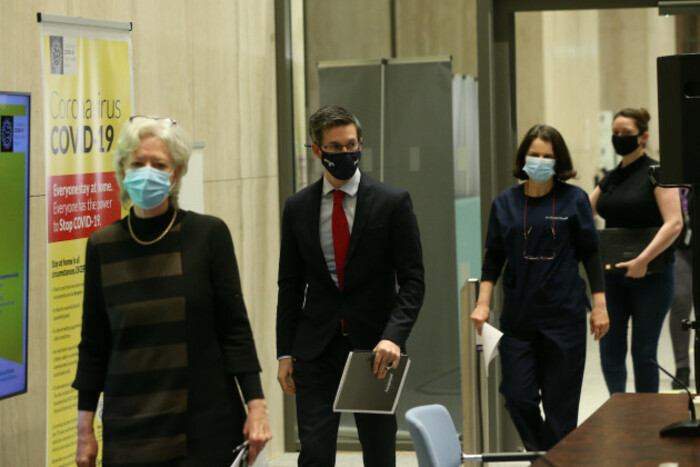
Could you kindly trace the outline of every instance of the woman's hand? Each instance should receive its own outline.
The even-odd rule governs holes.
[[[604,292],[600,292],[593,294],[593,307],[589,321],[591,334],[595,336],[596,341],[600,340],[609,330],[609,319],[607,311]]]
[[[478,299],[471,317],[471,319],[479,335],[481,335],[483,326],[484,323],[489,321],[490,313],[490,302],[493,289],[494,283],[485,279],[480,285]]]
[[[244,438],[249,441],[249,449],[248,462],[251,466],[255,461],[258,455],[262,450],[267,442],[272,438],[268,420],[266,403],[264,399],[254,399],[247,402],[248,410],[248,415],[245,422],[243,430]]]
[[[471,319],[476,329],[478,334],[481,335],[483,326],[484,323],[489,321],[490,313],[490,307],[479,303],[477,303],[475,308],[471,316]]]
[[[634,278],[641,278],[645,276],[647,272],[648,263],[645,262],[638,257],[632,260],[615,264],[615,268],[626,268],[627,272],[625,273],[625,277]]]
[[[94,433],[89,433],[79,434],[78,439],[78,444],[76,456],[76,465],[79,467],[95,467],[98,450],[98,445],[95,437]]]
[[[98,444],[95,437],[93,425],[95,412],[81,410],[78,414],[78,442],[76,456],[76,465],[79,467],[95,467],[98,450]]]

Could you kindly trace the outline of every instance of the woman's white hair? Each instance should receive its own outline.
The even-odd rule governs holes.
[[[123,184],[127,162],[130,155],[137,150],[143,138],[154,136],[164,142],[176,167],[180,167],[179,176],[169,195],[170,204],[176,209],[178,208],[178,199],[182,178],[187,172],[189,160],[191,153],[191,142],[183,130],[178,127],[175,121],[168,118],[141,116],[133,117],[123,125],[119,134],[114,154],[113,163],[120,192],[120,202],[124,208],[128,208],[131,201],[128,193]]]

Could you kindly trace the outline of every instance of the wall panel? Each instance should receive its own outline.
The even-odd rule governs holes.
[[[306,103],[307,117],[319,107],[319,89],[317,67],[318,62],[333,60],[378,59],[391,57],[391,22],[389,1],[365,0],[305,0],[305,17],[307,88]]]
[[[83,0],[0,0],[0,27],[4,43],[0,50],[0,89],[12,91],[28,91],[32,93],[31,183],[29,337],[29,393],[0,401],[0,467],[40,466],[45,464],[47,302],[45,179],[44,168],[41,65],[37,13],[134,22],[132,34],[135,112],[174,117],[192,139],[204,141],[205,211],[223,217],[230,227],[236,245],[244,290],[264,371],[263,386],[270,409],[274,440],[270,446],[271,454],[280,453],[283,445],[281,392],[275,379],[274,337],[277,261],[279,246],[279,210],[277,193],[274,16],[272,2],[205,0],[153,0],[149,1]]]
[[[645,107],[651,114],[648,154],[658,159],[658,105],[656,71],[656,56],[675,54],[675,20],[671,17],[659,16],[657,9],[629,9],[625,10],[605,10],[600,12],[600,78],[601,84],[600,109],[616,111],[626,107]]]
[[[237,109],[241,124],[241,144],[239,157],[242,162],[242,178],[268,177],[277,175],[277,160],[276,101],[274,13],[273,2],[258,2],[240,1],[241,13],[237,28],[239,32],[239,64],[237,72],[239,76],[240,107]]]
[[[217,164],[204,164],[204,181],[241,179],[241,160],[240,153],[242,119],[240,117],[240,81],[242,77],[239,71],[241,67],[239,52],[240,37],[238,32],[239,8],[236,2],[223,2],[205,1],[203,7],[198,4],[189,6],[194,30],[199,32],[193,36],[193,82],[200,83],[194,105],[195,127],[191,129],[206,146],[204,152],[206,159],[216,158]],[[212,17],[207,6],[215,3],[222,3],[218,8],[219,14]],[[217,92],[207,92],[207,85]],[[220,34],[224,30],[230,30],[228,34]]]
[[[543,109],[543,122],[552,125],[560,131],[566,142],[578,176],[570,182],[580,186],[589,193],[594,187],[593,177],[597,167],[599,155],[598,142],[598,97],[601,84],[599,81],[598,12],[594,10],[567,12],[543,12],[543,28],[545,105]]]
[[[518,138],[522,138],[526,131],[535,124],[543,122],[543,111],[545,96],[543,26],[543,17],[541,13],[517,13],[516,18],[516,64],[517,90],[527,89],[527,93],[518,92],[517,109]]]
[[[675,54],[674,20],[659,16],[657,9],[625,9],[621,10],[590,10],[520,13],[516,17],[516,45],[518,137],[522,138],[525,131],[535,123],[547,123],[559,129],[567,142],[579,177],[571,182],[591,192],[600,161],[600,136],[609,130],[599,126],[600,111],[615,111],[625,107],[646,107],[651,113],[649,154],[658,159],[658,125],[656,67],[656,56]]]
[[[449,55],[453,57],[452,65],[453,73],[477,76],[476,9],[476,0],[441,0],[438,7],[433,0],[401,0],[396,3],[396,37],[397,57],[416,57],[442,55]]]
[[[134,0],[132,4],[133,13],[132,18],[133,26],[132,37],[133,59],[134,113],[139,114],[168,116],[175,119],[193,139],[198,139],[193,133],[193,97],[195,87],[207,85],[193,82],[192,29],[192,22],[189,16],[188,2],[174,2],[166,0],[153,0],[146,2]]]

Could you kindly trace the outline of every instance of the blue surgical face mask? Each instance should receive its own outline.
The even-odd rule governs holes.
[[[322,155],[321,160],[323,165],[333,177],[339,180],[349,180],[354,174],[359,164],[361,156],[361,149],[353,152],[335,153],[328,153],[324,151],[320,151]]]
[[[155,169],[149,166],[133,169],[127,169],[123,184],[134,204],[144,209],[152,209],[158,206],[166,199],[170,192],[171,188],[170,181],[171,173]]]
[[[526,156],[526,161],[522,170],[533,180],[540,183],[543,183],[547,181],[555,175],[555,159],[540,157]]]

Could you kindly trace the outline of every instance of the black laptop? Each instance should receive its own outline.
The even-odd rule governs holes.
[[[600,239],[600,252],[606,274],[626,274],[626,268],[616,268],[615,264],[628,261],[637,257],[649,244],[658,232],[659,228],[655,227],[651,228],[612,228],[604,229],[599,231]],[[647,269],[647,273],[655,273],[664,272],[666,268],[673,260],[673,255],[667,250],[650,262]]]

